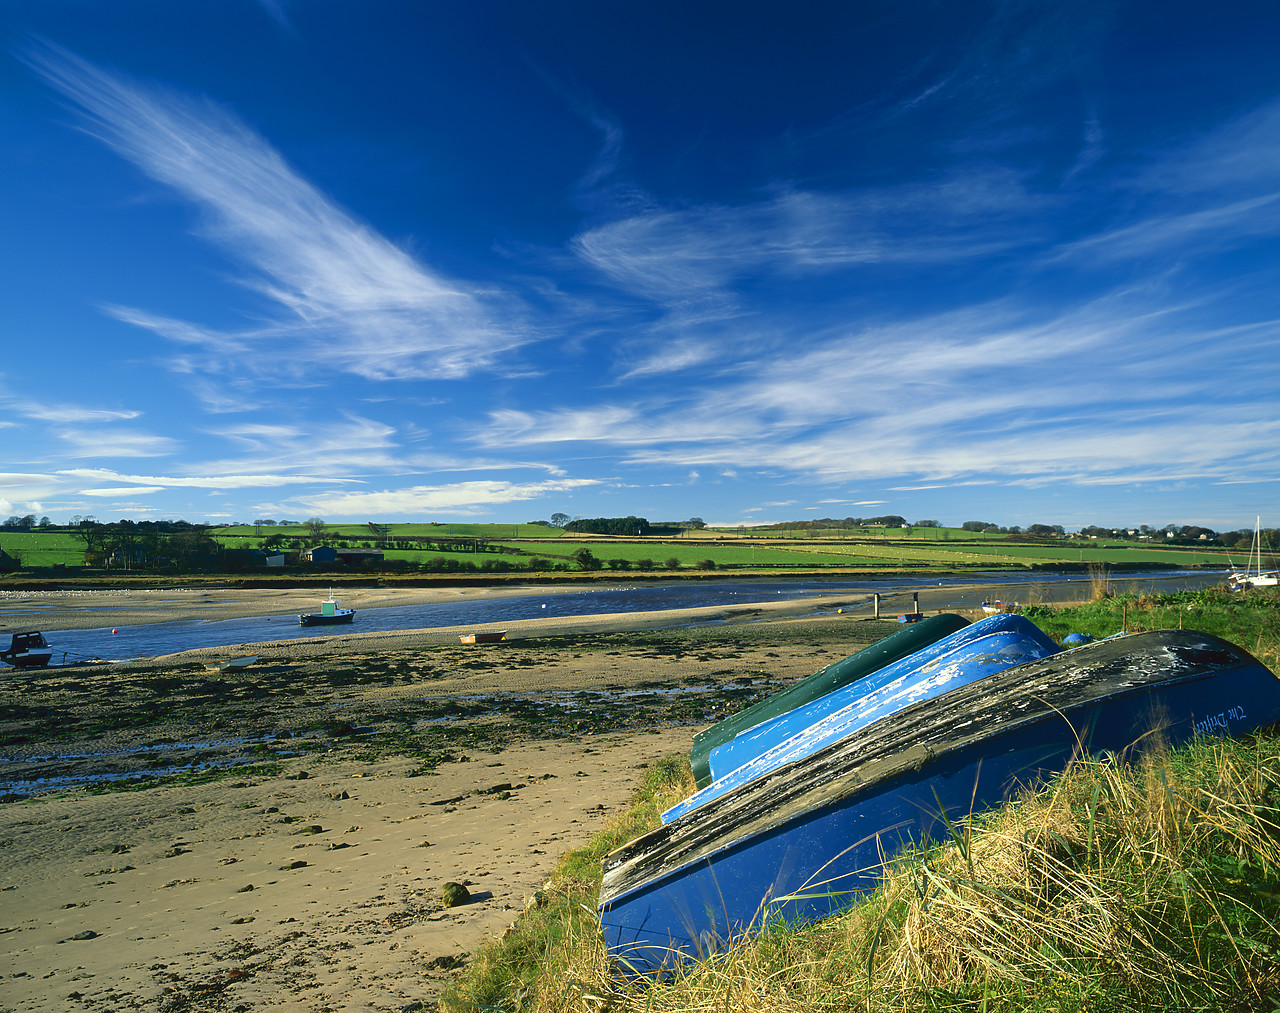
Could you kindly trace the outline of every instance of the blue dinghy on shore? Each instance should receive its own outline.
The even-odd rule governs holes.
[[[694,735],[690,755],[691,768],[697,787],[704,788],[714,780],[709,764],[709,756],[713,749],[754,727],[860,680],[892,663],[911,655],[939,640],[968,626],[969,621],[954,613],[942,613],[919,621],[880,640],[841,660],[828,665],[788,687],[724,718],[714,725]]]
[[[710,751],[711,768],[717,779],[662,815],[663,822],[669,822],[765,773],[798,759],[914,703],[931,698],[1004,669],[1055,654],[1061,650],[1046,634],[1022,616],[1001,614],[981,620],[863,678],[743,732]]]
[[[953,820],[996,806],[1015,792],[1063,769],[1081,750],[1122,752],[1154,740],[1175,747],[1197,734],[1237,734],[1280,720],[1280,680],[1247,652],[1215,637],[1188,631],[1160,631],[1104,640],[1002,671],[928,701],[918,702],[663,825],[606,856],[599,909],[606,944],[628,974],[654,974],[708,954],[757,931],[772,919],[811,921],[841,910],[880,882],[884,856],[947,836],[944,812]]]

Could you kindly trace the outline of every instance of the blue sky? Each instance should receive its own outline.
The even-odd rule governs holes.
[[[272,519],[525,521],[563,514],[735,523],[888,514],[953,523],[1204,524],[1224,529],[1280,520],[1280,58],[1280,9],[1271,4],[913,2],[359,2],[329,0],[0,0],[0,220],[3,224],[0,383],[0,514],[209,521]]]

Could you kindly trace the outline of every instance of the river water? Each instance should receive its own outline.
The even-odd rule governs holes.
[[[360,610],[351,626],[304,628],[293,615],[264,616],[216,621],[183,619],[156,624],[59,631],[48,636],[55,649],[54,663],[96,658],[113,661],[150,657],[199,648],[224,647],[275,640],[327,637],[339,633],[366,633],[481,625],[499,627],[518,620],[734,606],[846,595],[850,604],[870,603],[872,595],[930,590],[929,609],[973,608],[985,593],[1018,599],[1022,590],[1042,600],[1082,597],[1090,579],[1083,575],[988,573],[891,581],[685,581],[664,585],[623,586],[553,594],[538,594]],[[1220,583],[1224,574],[1199,571],[1162,571],[1110,578],[1117,591],[1168,592]],[[896,599],[885,608],[899,613],[910,607]],[[815,603],[814,614],[832,611]],[[972,584],[988,590],[975,594]]]

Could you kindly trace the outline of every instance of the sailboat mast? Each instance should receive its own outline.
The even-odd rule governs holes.
[[[1256,553],[1257,561],[1255,572],[1260,578],[1261,574],[1261,553],[1260,530],[1260,515],[1257,515],[1255,525],[1255,536],[1253,544],[1253,552]],[[1252,562],[1252,552],[1250,562]]]

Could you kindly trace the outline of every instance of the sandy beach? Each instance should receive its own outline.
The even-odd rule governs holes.
[[[672,630],[670,612],[514,623],[505,644],[462,645],[455,630],[335,635],[173,655],[140,662],[0,673],[0,768],[9,791],[0,807],[0,928],[6,959],[0,974],[0,1009],[323,1011],[433,1009],[440,987],[486,937],[503,933],[566,850],[583,843],[630,797],[645,765],[685,749],[698,728],[900,627],[840,613],[833,598],[828,615],[813,616],[814,602],[780,602],[685,617],[723,620],[715,626]],[[201,592],[193,613],[222,616],[287,613],[314,606],[314,592]],[[27,615],[47,630],[101,625],[100,594],[33,595]],[[159,610],[171,619],[174,591],[113,594],[111,623],[145,622]],[[404,603],[405,590],[342,596],[359,607]],[[241,672],[211,670],[209,662],[243,652],[260,658]],[[466,884],[471,901],[444,909],[440,889],[449,881]]]

